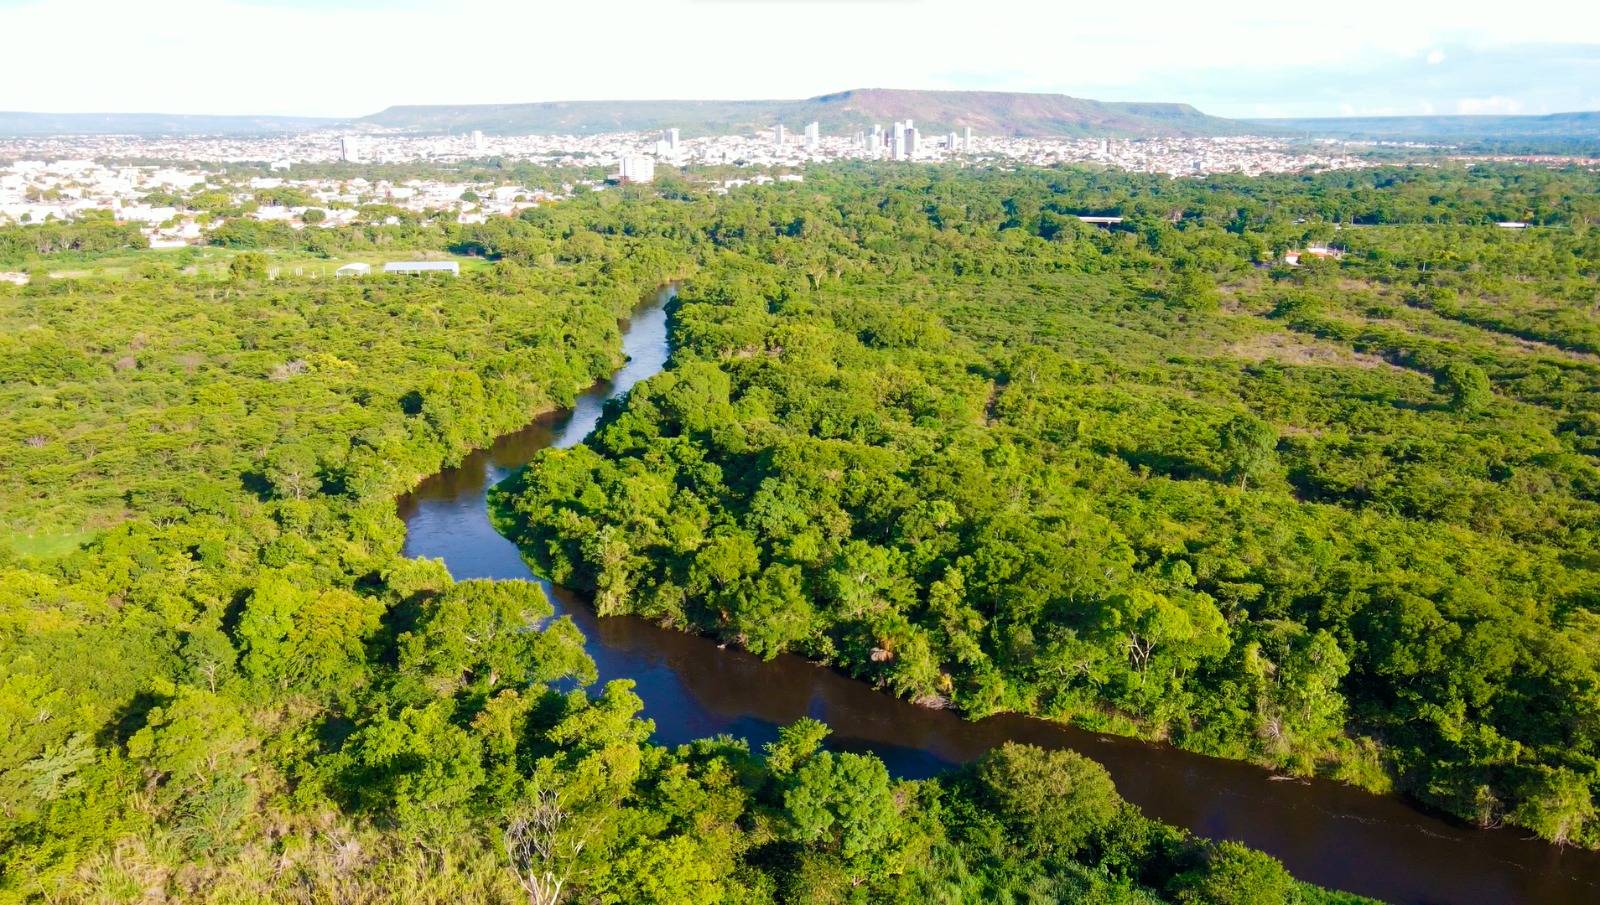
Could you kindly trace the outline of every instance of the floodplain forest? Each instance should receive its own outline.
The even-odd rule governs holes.
[[[136,244],[112,223],[0,228],[0,261],[39,277],[0,294],[0,901],[705,903],[824,902],[1332,903],[1357,899],[1297,882],[1270,856],[1156,823],[1119,798],[1103,768],[1076,754],[1011,744],[935,780],[897,780],[875,756],[829,750],[825,725],[802,720],[761,751],[728,737],[661,747],[629,682],[600,683],[577,630],[531,584],[452,581],[439,562],[405,559],[394,499],[429,474],[572,398],[620,364],[618,319],[657,284],[679,278],[669,367],[613,406],[588,444],[545,453],[492,496],[499,522],[543,573],[591,594],[601,614],[632,613],[772,655],[795,651],[925,704],[973,715],[1018,711],[1404,794],[1485,826],[1510,823],[1559,843],[1600,848],[1600,558],[1600,236],[1595,173],[1505,166],[1386,168],[1302,177],[1175,180],[1085,169],[999,171],[842,165],[809,169],[804,182],[710,194],[683,177],[581,196],[476,226],[413,222],[283,234],[240,226],[211,234],[238,266],[190,273],[153,252],[125,273],[95,275],[94,262]],[[482,259],[460,277],[326,281],[269,270],[273,256],[350,254],[419,247]],[[1109,230],[1076,219],[1106,212],[1125,218]],[[66,260],[89,276],[48,278]]]

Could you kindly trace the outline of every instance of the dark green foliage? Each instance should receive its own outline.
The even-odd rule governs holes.
[[[137,224],[121,224],[90,219],[79,223],[53,223],[0,228],[0,265],[13,266],[25,263],[36,257],[66,254],[99,254],[125,249],[146,247],[147,243]]]
[[[1412,794],[1474,821],[1524,820],[1550,836],[1595,844],[1599,658],[1582,640],[1600,585],[1592,552],[1600,525],[1599,366],[1589,354],[1598,260],[1590,175],[1493,168],[1365,171],[1287,180],[1160,181],[1068,171],[1003,175],[922,170],[883,180],[876,171],[839,168],[751,204],[730,195],[709,228],[722,253],[679,294],[672,369],[639,387],[586,448],[545,453],[506,502],[526,520],[519,540],[560,581],[593,590],[602,613],[630,612],[719,635],[767,656],[797,650],[925,703],[951,703],[974,715],[1017,709]],[[1492,226],[1510,197],[1570,229],[1509,232]],[[1345,257],[1276,271],[1256,267],[1284,250],[1337,241]],[[1120,230],[1079,229],[1057,214],[1115,211],[1127,218]]]
[[[803,184],[704,196],[685,180],[666,198],[610,190],[469,228],[408,222],[314,231],[232,220],[212,240],[261,253],[416,243],[497,259],[456,281],[271,281],[270,255],[225,281],[142,268],[130,280],[53,280],[0,289],[0,526],[0,895],[20,899],[528,901],[528,883],[559,880],[575,902],[1332,901],[1295,885],[1271,859],[1149,822],[1115,797],[1103,772],[1073,755],[1011,747],[938,782],[896,782],[873,757],[824,750],[819,725],[790,726],[762,758],[723,738],[663,750],[627,682],[599,687],[576,630],[531,587],[452,582],[438,564],[403,559],[394,495],[615,367],[618,315],[666,276],[696,274],[673,311],[674,365],[612,410],[591,445],[545,454],[505,497],[519,540],[560,581],[594,590],[598,607],[724,635],[769,656],[791,649],[830,661],[908,697],[978,713],[1015,709],[1380,786],[1388,781],[1473,820],[1517,822],[1554,840],[1596,842],[1598,422],[1592,175],[1511,168],[1380,170],[1278,179],[1171,180],[1065,170],[1006,172],[818,167]],[[13,257],[102,254],[130,240],[104,223],[3,230]],[[1258,269],[1284,251],[1338,238],[1347,256],[1312,268]],[[1508,205],[1564,230],[1496,231]],[[1081,212],[1121,212],[1124,230],[1083,227]]]

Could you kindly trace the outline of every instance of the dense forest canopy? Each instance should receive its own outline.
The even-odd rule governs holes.
[[[547,454],[503,503],[524,517],[521,539],[559,581],[592,589],[601,612],[629,612],[727,637],[766,655],[791,650],[832,662],[908,696],[977,714],[1016,709],[1411,794],[1486,826],[1509,820],[1557,841],[1597,844],[1596,529],[1600,524],[1600,371],[1594,313],[1600,242],[1580,212],[1592,175],[1497,170],[1365,173],[1301,180],[1168,182],[1079,173],[909,176],[890,186],[856,171],[724,208],[710,227],[721,251],[679,296],[672,371],[640,387],[589,447]],[[1284,251],[1322,243],[1343,256],[1273,267]],[[1511,231],[1491,225],[1512,210],[1562,228]],[[1076,222],[1080,211],[1121,213],[1126,228],[1108,232]]]
[[[765,654],[798,650],[916,698],[974,714],[1015,709],[1413,794],[1485,824],[1510,819],[1552,839],[1596,845],[1596,516],[1600,415],[1594,174],[1518,168],[1418,168],[1265,179],[1170,180],[1091,170],[1009,171],[843,166],[808,171],[807,182],[714,196],[685,180],[587,195],[475,226],[420,222],[301,232],[241,226],[213,239],[241,252],[227,273],[186,275],[159,256],[121,278],[41,279],[0,293],[0,890],[6,900],[713,902],[1322,902],[1341,897],[1297,884],[1270,857],[1150,822],[1118,799],[1102,769],[1074,755],[1012,745],[938,781],[898,782],[875,757],[827,749],[825,727],[803,721],[763,752],[723,738],[663,749],[626,682],[599,687],[576,631],[528,584],[453,583],[438,563],[403,559],[394,495],[610,371],[618,362],[616,319],[663,279],[689,277],[672,315],[673,365],[614,408],[590,445],[545,455],[497,500],[518,540],[554,577],[595,592],[597,606],[720,635]],[[269,280],[264,254],[327,255],[390,244],[487,258],[459,279]],[[117,252],[132,240],[109,223],[0,229],[6,262],[36,272]],[[1280,267],[1283,251],[1330,245],[1344,256]],[[1124,216],[1116,231],[1081,224],[1088,212]]]
[[[438,563],[403,559],[394,497],[425,475],[572,396],[617,365],[617,322],[651,286],[713,265],[723,254],[710,222],[723,201],[612,192],[476,227],[432,226],[393,240],[486,256],[496,263],[450,278],[319,281],[270,272],[268,253],[309,251],[261,232],[223,273],[185,274],[159,256],[117,278],[47,279],[0,289],[1,444],[0,498],[0,898],[6,901],[873,902],[881,901],[1338,902],[1349,898],[1300,885],[1273,859],[1233,844],[1213,844],[1144,818],[1118,798],[1102,768],[1073,754],[1013,746],[940,781],[895,781],[876,757],[825,750],[826,726],[802,721],[761,752],[724,737],[670,750],[654,745],[628,682],[599,686],[576,629],[531,584],[453,583]],[[86,265],[120,246],[37,240],[76,227],[43,225],[7,232],[7,248],[37,273],[64,258]],[[362,227],[330,232],[333,247],[361,247],[390,234]]]

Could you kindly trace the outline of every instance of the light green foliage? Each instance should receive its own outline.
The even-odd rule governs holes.
[[[394,496],[609,372],[618,362],[616,319],[663,278],[696,274],[673,311],[674,365],[613,409],[589,447],[547,453],[497,500],[518,539],[561,582],[595,590],[599,608],[720,634],[769,656],[792,650],[829,660],[903,695],[976,713],[1025,709],[1309,773],[1367,770],[1476,820],[1512,819],[1552,838],[1594,844],[1596,467],[1595,332],[1593,176],[1515,168],[1384,170],[1280,179],[1169,180],[1106,172],[816,168],[803,186],[607,191],[462,228],[372,204],[357,227],[323,230],[231,218],[207,236],[236,272],[185,274],[187,258],[137,254],[138,231],[101,222],[0,228],[0,259],[37,271],[127,257],[126,278],[48,279],[0,293],[0,529],[23,542],[0,553],[0,896],[16,900],[528,901],[527,868],[559,874],[567,902],[1224,901],[1303,894],[1271,859],[1191,839],[1116,802],[1097,770],[1066,755],[1011,750],[936,782],[895,782],[876,758],[824,750],[818,725],[787,728],[762,760],[726,738],[662,749],[628,683],[599,688],[576,631],[531,587],[452,582],[438,564],[403,560]],[[484,258],[458,280],[319,281],[297,276],[277,258],[413,248]],[[1289,271],[1253,266],[1332,235],[1338,221],[1346,259]],[[1117,210],[1129,218],[1121,231],[1086,228],[1072,214]],[[1565,230],[1496,231],[1503,209]],[[519,861],[502,845],[520,820],[538,851]],[[229,193],[184,202],[228,220]],[[516,168],[530,186],[570,175]],[[1430,383],[1460,361],[1459,386]]]
[[[254,743],[246,717],[235,700],[200,689],[180,686],[165,702],[149,711],[144,726],[128,740],[127,753],[134,761],[143,763],[179,795],[195,783],[219,772],[237,768],[246,748]]]
[[[340,588],[308,593],[288,575],[265,573],[250,594],[236,629],[246,671],[256,680],[286,688],[325,689],[350,683],[364,665],[364,644],[377,627],[382,610],[381,603]]]
[[[449,720],[454,708],[449,700],[441,700],[425,706],[408,706],[392,717],[381,712],[349,740],[359,770],[358,791],[369,808],[392,813],[401,822],[422,829],[436,824],[449,828],[486,779],[479,742],[472,733]]]
[[[1169,740],[1193,749],[1405,790],[1483,824],[1520,814],[1560,837],[1600,844],[1600,821],[1531,766],[1600,785],[1600,723],[1590,719],[1600,659],[1568,646],[1600,586],[1592,551],[1600,536],[1600,365],[1589,306],[1596,289],[1591,175],[1518,169],[1384,170],[1297,180],[1220,178],[1198,183],[1090,173],[865,172],[844,168],[809,175],[804,193],[778,189],[727,198],[710,227],[721,255],[680,291],[672,368],[642,385],[585,449],[545,454],[504,499],[520,542],[561,581],[594,589],[601,607],[713,633],[768,656],[787,650],[826,660],[909,698],[980,714],[1016,709]],[[1565,228],[1512,234],[1491,224],[1509,197]],[[1258,268],[1285,251],[1336,240],[1347,254],[1303,268]],[[1078,229],[1070,213],[1116,210],[1127,219],[1118,230]]]
[[[894,812],[887,776],[880,762],[854,754],[835,755],[828,752],[820,752],[807,760],[796,772],[791,785],[785,792],[785,804],[793,822],[792,836],[799,841],[812,843],[831,838],[846,858],[858,857],[877,849],[888,834],[889,824]]]
[[[595,669],[582,649],[582,640],[569,620],[546,623],[553,611],[538,585],[527,583],[468,581],[452,585],[442,594],[423,603],[415,629],[399,638],[400,669],[421,673],[446,682],[449,690],[466,683],[489,695],[502,686],[517,688],[574,676],[592,683]]]
[[[1597,813],[1590,784],[1586,779],[1565,768],[1537,768],[1521,791],[1521,802],[1511,816],[1518,823],[1534,830],[1544,837],[1560,843],[1569,842],[1597,817]]]
[[[454,585],[437,565],[404,561],[393,498],[419,478],[571,396],[616,365],[617,318],[686,257],[624,239],[637,253],[630,264],[535,275],[510,263],[450,282],[379,281],[361,285],[259,279],[265,256],[246,257],[237,281],[167,272],[155,280],[47,280],[0,295],[4,468],[0,470],[0,521],[8,535],[81,532],[83,547],[38,560],[0,549],[0,869],[0,898],[82,900],[112,889],[152,891],[177,899],[274,900],[299,883],[326,901],[391,898],[416,839],[455,839],[464,861],[406,881],[443,899],[511,899],[515,883],[488,839],[552,745],[544,733],[559,724],[569,745],[610,726],[613,761],[644,763],[636,703],[602,697],[604,720],[552,713],[550,682],[595,678],[577,632],[530,586]],[[340,868],[326,858],[325,831],[350,844]],[[555,240],[525,222],[482,231],[519,231],[532,244]],[[92,254],[87,231],[50,232],[78,244],[61,254]],[[265,880],[250,867],[265,855],[290,868]]]
[[[1489,378],[1481,368],[1459,362],[1451,362],[1438,375],[1436,383],[1441,392],[1449,396],[1452,410],[1469,414],[1483,408],[1493,396]]]
[[[976,768],[976,777],[985,795],[993,802],[996,816],[1006,824],[1016,845],[1029,854],[1072,856],[1094,835],[1109,826],[1117,813],[1120,802],[1109,777],[1099,765],[1070,751],[1046,751],[1033,747],[1008,743],[985,757]]]
[[[1206,854],[1202,865],[1178,877],[1174,882],[1176,901],[1182,905],[1293,905],[1302,901],[1298,886],[1280,864],[1272,858],[1233,842],[1222,842]]]
[[[818,721],[807,718],[781,728],[777,740],[766,747],[766,760],[769,769],[780,778],[790,776],[820,750],[823,742],[830,731],[826,725]]]
[[[1259,482],[1270,470],[1276,460],[1277,437],[1271,426],[1260,419],[1249,415],[1240,415],[1225,423],[1219,434],[1219,446],[1226,466],[1225,471],[1228,476],[1238,480],[1241,488],[1246,488],[1251,478]]]
[[[228,270],[230,275],[237,280],[257,280],[265,278],[268,273],[268,260],[266,256],[259,253],[251,252],[238,255],[230,261]]]

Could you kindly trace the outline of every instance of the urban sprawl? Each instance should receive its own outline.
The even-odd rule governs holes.
[[[325,131],[254,137],[204,136],[56,136],[0,140],[0,196],[0,223],[62,222],[105,211],[120,221],[141,223],[153,248],[198,243],[217,220],[150,199],[212,190],[231,192],[247,218],[283,221],[295,228],[345,226],[359,219],[361,206],[382,204],[471,223],[563,197],[581,188],[604,189],[609,182],[653,182],[658,168],[716,167],[740,172],[715,180],[720,192],[751,184],[802,180],[805,165],[844,160],[892,160],[910,163],[1029,164],[1087,163],[1176,177],[1231,173],[1254,174],[1340,169],[1365,165],[1346,145],[1330,142],[1292,144],[1261,137],[1114,139],[976,137],[970,129],[926,137],[911,120],[840,136],[823,134],[817,122],[794,134],[781,125],[755,134],[682,138],[679,128],[647,133],[491,136],[479,131],[447,137],[395,133]],[[533,189],[509,183],[296,176],[296,165],[344,162],[360,164],[461,163],[477,160],[606,171],[610,178],[574,179],[556,189]],[[304,203],[252,203],[256,193],[287,188],[301,193]],[[253,165],[265,171],[239,180],[224,175],[224,166]]]

